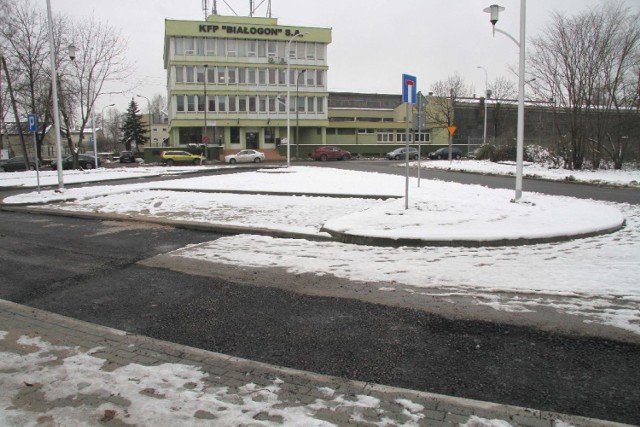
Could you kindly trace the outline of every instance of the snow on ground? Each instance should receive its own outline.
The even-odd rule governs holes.
[[[46,206],[66,210],[143,215],[176,220],[258,227],[323,235],[322,225],[345,231],[400,237],[413,236],[468,239],[483,239],[510,236],[544,236],[564,231],[581,233],[626,222],[624,229],[610,234],[555,243],[544,243],[526,246],[391,248],[246,235],[232,236],[176,251],[172,255],[254,267],[280,267],[296,273],[332,274],[346,279],[380,283],[380,291],[429,293],[475,296],[478,302],[500,310],[516,312],[551,305],[561,312],[583,315],[589,321],[612,325],[640,334],[640,264],[637,260],[640,252],[640,206],[524,193],[524,203],[509,203],[512,191],[426,180],[418,190],[413,179],[410,185],[410,209],[404,210],[403,199],[391,200],[358,198],[354,195],[404,195],[404,177],[312,167],[291,167],[216,176],[194,177],[144,184],[89,187],[69,190],[62,194],[53,191],[33,192],[6,198],[4,203],[29,203],[65,199],[70,201]],[[346,198],[233,194],[214,193],[217,191],[303,192],[352,195]],[[640,181],[640,172],[636,171],[628,182]],[[514,292],[513,298],[498,298],[503,292]]]
[[[528,177],[552,180],[583,182],[587,183],[632,186],[640,186],[640,174],[637,168],[618,170],[611,169],[587,170],[578,170],[570,171],[563,169],[551,168],[545,165],[534,163],[524,162],[523,176]],[[506,162],[496,163],[487,161],[465,160],[455,160],[451,162],[447,160],[439,160],[435,161],[421,162],[421,167],[429,169],[437,169],[503,175],[516,175],[515,162]],[[417,162],[411,164],[417,167]]]
[[[41,339],[23,336],[16,341],[22,346],[20,352],[0,352],[0,425],[39,425],[48,421],[51,425],[101,425],[108,421],[136,425],[170,426],[179,425],[211,425],[213,418],[216,425],[287,425],[332,426],[333,424],[314,417],[319,411],[329,412],[350,413],[354,422],[371,419],[364,416],[365,412],[375,411],[386,426],[405,425],[417,425],[420,419],[425,418],[423,406],[406,399],[398,399],[397,403],[405,408],[405,416],[411,421],[402,424],[388,417],[378,398],[364,395],[347,396],[325,386],[319,392],[324,396],[307,405],[288,401],[280,397],[280,393],[287,394],[285,383],[278,378],[266,386],[248,383],[233,389],[215,384],[215,380],[195,366],[167,363],[156,366],[145,366],[133,363],[113,370],[102,370],[105,360],[91,355],[101,349],[96,348],[86,352],[70,347],[53,345]],[[23,408],[13,400],[24,389],[42,394],[42,409]],[[257,421],[264,415],[281,422]],[[0,330],[0,340],[7,339],[7,333]],[[474,426],[479,426],[477,417],[473,417]]]

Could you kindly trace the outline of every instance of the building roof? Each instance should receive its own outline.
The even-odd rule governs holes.
[[[330,109],[348,108],[363,109],[393,110],[402,104],[402,95],[382,94],[370,94],[347,92],[329,92],[328,105]]]

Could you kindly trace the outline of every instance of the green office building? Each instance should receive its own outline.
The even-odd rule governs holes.
[[[170,144],[174,146],[189,144],[204,144],[221,147],[221,151],[235,151],[246,148],[251,148],[274,152],[278,145],[286,142],[288,132],[293,145],[295,136],[295,128],[299,129],[299,138],[307,144],[326,144],[328,122],[327,47],[331,40],[331,30],[327,28],[307,28],[279,25],[276,18],[247,17],[211,15],[204,21],[165,20],[164,63],[167,75]],[[287,92],[290,96],[289,114],[287,114]]]

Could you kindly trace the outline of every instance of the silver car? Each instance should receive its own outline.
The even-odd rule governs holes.
[[[225,162],[232,164],[238,163],[249,162],[259,163],[265,161],[265,154],[261,152],[255,150],[249,149],[245,149],[247,150],[242,150],[238,153],[225,156]]]
[[[386,158],[390,160],[403,160],[406,158],[405,154],[406,148],[402,147],[394,150],[386,154]],[[409,147],[409,159],[418,160],[419,156],[418,149],[411,147]]]

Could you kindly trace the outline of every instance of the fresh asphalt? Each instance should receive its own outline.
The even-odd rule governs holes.
[[[137,262],[193,243],[217,239],[219,235],[166,227],[5,212],[0,212],[0,298],[107,326],[209,350],[285,366],[361,380],[433,392],[635,424],[640,424],[640,345],[537,331],[529,328],[469,320],[451,320],[419,311],[338,298],[304,296],[277,288],[255,276],[241,284],[143,266]],[[282,273],[279,280],[296,281],[296,276]]]

